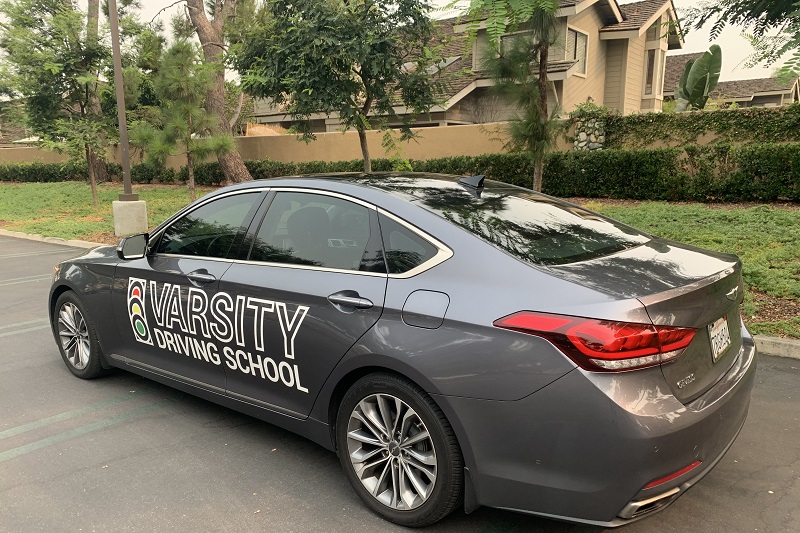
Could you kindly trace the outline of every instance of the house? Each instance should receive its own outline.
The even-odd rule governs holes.
[[[615,0],[560,0],[557,14],[559,30],[558,42],[551,48],[548,69],[551,92],[548,96],[551,108],[569,112],[578,104],[589,101],[619,110],[623,114],[662,110],[666,51],[683,47],[678,20],[672,0],[647,0],[621,5]],[[440,95],[442,103],[432,109],[430,114],[413,118],[417,127],[483,123],[507,120],[514,115],[515,110],[489,91],[492,81],[482,69],[483,59],[490,49],[485,27],[479,26],[470,50],[467,35],[471,27],[462,20],[455,18],[438,21],[438,27],[444,46],[444,60],[431,71],[442,78],[447,89]],[[267,101],[256,101],[254,113],[255,122],[291,127],[291,117]],[[339,118],[319,113],[311,117],[310,125],[313,132],[337,131],[341,128]],[[501,38],[501,44],[525,31],[523,27]],[[404,110],[397,107],[396,112],[403,116]]]
[[[735,103],[741,107],[774,107],[791,104],[800,101],[800,88],[797,77],[786,80],[780,80],[776,78],[763,78],[723,81],[719,82],[715,90],[711,92],[710,97],[723,103]],[[670,99],[674,98],[674,93],[687,62],[691,60],[695,60],[702,56],[704,52],[687,54],[673,55],[667,57],[666,66],[664,94],[666,98]]]

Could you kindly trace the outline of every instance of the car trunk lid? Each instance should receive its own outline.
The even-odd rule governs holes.
[[[661,366],[664,376],[676,398],[685,403],[691,402],[715,384],[732,365],[742,345],[742,334],[738,308],[743,296],[741,265],[736,256],[708,251],[660,239],[654,239],[648,243],[610,256],[583,262],[551,267],[551,271],[555,274],[619,297],[638,299],[644,306],[653,324],[658,325],[697,328],[697,333],[685,351],[675,360]]]

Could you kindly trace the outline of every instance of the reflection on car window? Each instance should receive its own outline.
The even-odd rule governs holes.
[[[223,258],[227,257],[228,252],[248,213],[260,196],[260,191],[227,196],[203,205],[177,220],[165,230],[158,246],[157,253]]]
[[[248,259],[255,261],[296,264],[346,270],[385,272],[381,251],[370,245],[370,210],[359,204],[335,197],[310,193],[292,192],[278,192],[261,224]]]
[[[427,261],[436,255],[437,248],[414,232],[390,218],[380,214],[380,223],[388,269],[390,274],[399,274],[407,272]]]
[[[541,265],[558,265],[606,256],[649,241],[650,237],[644,233],[581,208],[544,196],[522,190],[497,188],[484,190],[479,198],[467,193],[430,195],[421,203],[441,216],[524,261]]]

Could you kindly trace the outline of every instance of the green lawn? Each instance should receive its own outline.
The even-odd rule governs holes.
[[[777,206],[742,207],[648,202],[613,205],[599,201],[586,201],[587,207],[657,235],[711,249],[738,254],[743,259],[745,284],[753,290],[748,292],[743,310],[749,325],[754,332],[800,338],[800,210]],[[0,183],[0,228],[66,238],[78,238],[103,242],[114,242],[111,203],[121,191],[120,184],[104,184],[99,187],[100,207],[93,208],[89,186],[81,183],[25,184]],[[134,191],[147,201],[149,225],[154,226],[189,202],[189,190],[180,186],[143,186],[136,186]],[[214,189],[204,188],[198,190],[199,196]]]
[[[57,183],[30,183],[18,184],[0,183],[0,227],[10,230],[60,237],[68,239],[77,238],[102,242],[114,242],[112,209],[112,202],[123,192],[121,184],[103,184],[98,187],[99,205],[96,209],[92,204],[91,190],[88,185],[78,182]],[[148,223],[153,227],[190,202],[190,194],[187,188],[180,186],[164,186],[134,185],[134,192],[147,202]],[[215,189],[199,187],[196,193],[200,196]]]

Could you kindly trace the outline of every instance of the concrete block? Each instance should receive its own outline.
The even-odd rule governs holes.
[[[116,201],[112,202],[112,206],[114,222],[115,236],[123,236],[144,233],[148,230],[146,202],[142,200],[136,201]]]

